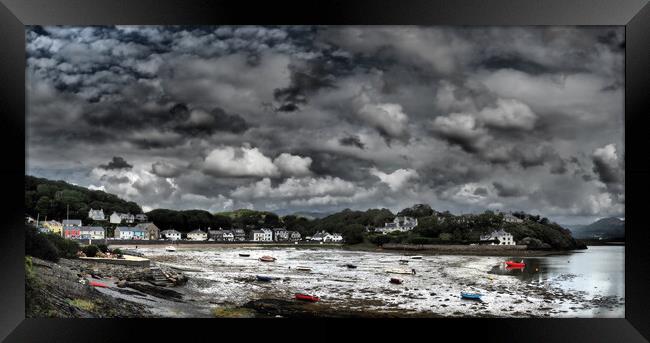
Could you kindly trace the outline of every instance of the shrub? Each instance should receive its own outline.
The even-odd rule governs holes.
[[[59,261],[59,252],[55,245],[51,241],[47,239],[46,235],[38,232],[36,228],[28,227],[27,226],[25,234],[25,254],[35,257],[55,262]]]
[[[122,255],[122,251],[118,248],[114,248],[113,250],[112,248],[112,254],[118,255]]]
[[[85,247],[81,250],[86,254],[87,257],[94,257],[96,256],[98,251],[99,251],[98,247],[94,245],[89,245]]]
[[[432,244],[437,242],[437,240],[431,238],[415,236],[416,237],[409,237],[406,241],[407,243],[412,244]]]
[[[381,234],[379,235],[374,235],[369,237],[369,241],[374,244],[378,245],[382,245],[390,242],[390,237],[389,237],[386,235]]]
[[[77,252],[79,251],[80,247],[78,242],[72,240],[66,239],[58,235],[50,233],[46,235],[47,239],[53,243],[57,248],[59,252],[59,257],[64,258],[73,258],[77,257]]]
[[[106,244],[100,243],[102,244],[97,244],[98,249],[103,253],[105,253],[109,251],[108,246]]]

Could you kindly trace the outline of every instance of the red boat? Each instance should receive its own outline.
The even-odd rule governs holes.
[[[505,263],[508,267],[512,267],[521,268],[525,267],[525,263],[521,262],[507,261]]]
[[[402,284],[403,281],[401,279],[395,278],[391,278],[390,281],[390,283],[397,284]]]
[[[265,262],[273,262],[277,259],[276,258],[269,256],[263,256],[259,258],[260,261]]]
[[[89,284],[90,286],[97,287],[107,288],[108,286],[102,283],[97,282],[93,281],[90,281]]]
[[[295,299],[300,300],[308,301],[313,302],[317,302],[321,300],[317,297],[304,294],[296,293],[295,295]]]

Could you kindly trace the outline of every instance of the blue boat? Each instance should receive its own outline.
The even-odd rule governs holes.
[[[268,276],[256,275],[258,281],[269,282],[273,280],[275,278]]]
[[[471,293],[461,292],[461,298],[466,299],[477,300],[481,300],[481,298],[482,294],[475,293]]]

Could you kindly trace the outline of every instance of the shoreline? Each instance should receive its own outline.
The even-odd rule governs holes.
[[[128,249],[134,246],[141,246],[147,248],[164,248],[170,245],[183,250],[195,248],[203,249],[208,248],[286,248],[290,247],[299,248],[308,248],[339,249],[351,251],[365,251],[385,253],[392,253],[430,255],[456,255],[479,256],[509,256],[538,257],[568,254],[576,252],[578,250],[531,250],[520,248],[516,249],[504,248],[476,249],[464,249],[457,246],[441,246],[431,249],[416,249],[417,245],[412,248],[392,247],[384,247],[376,246],[364,243],[354,245],[334,244],[312,244],[254,243],[250,242],[240,243],[225,243],[213,242],[207,243],[191,242],[180,242],[175,244],[155,243],[146,244],[128,243],[108,244],[112,248],[124,248]]]

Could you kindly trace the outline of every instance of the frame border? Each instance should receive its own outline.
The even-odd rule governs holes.
[[[26,143],[25,128],[25,25],[174,24],[357,24],[366,25],[391,24],[452,25],[625,25],[626,37],[625,101],[626,189],[626,221],[630,224],[626,233],[625,267],[626,319],[476,319],[450,318],[431,320],[386,320],[387,329],[381,330],[383,320],[295,320],[286,323],[313,337],[313,327],[335,325],[337,329],[316,330],[319,338],[341,338],[340,328],[356,330],[366,338],[373,334],[380,338],[404,338],[405,331],[437,334],[441,331],[453,332],[460,338],[472,338],[484,341],[525,340],[530,342],[571,341],[610,341],[641,342],[650,339],[647,290],[650,280],[650,231],[642,226],[647,207],[644,202],[650,190],[650,162],[643,148],[650,145],[650,136],[644,132],[647,110],[650,106],[648,69],[650,65],[650,7],[647,0],[608,1],[604,0],[519,0],[460,0],[452,2],[441,0],[381,1],[366,0],[348,1],[338,0],[306,2],[281,0],[276,2],[181,0],[143,0],[130,2],[123,0],[0,0],[0,35],[3,39],[0,54],[0,103],[5,130],[0,137],[6,147],[12,147],[20,140]],[[21,199],[23,188],[26,150],[8,149],[4,152],[9,160],[0,165],[0,174],[11,182],[5,182],[5,209],[11,214],[0,247],[4,278],[0,284],[2,311],[0,318],[0,337],[12,341],[76,341],[80,337],[92,337],[92,341],[118,341],[145,327],[154,327],[147,331],[149,340],[157,336],[164,340],[171,338],[167,330],[155,330],[183,323],[182,338],[201,338],[201,334],[213,334],[204,329],[220,325],[204,319],[185,320],[163,319],[157,320],[127,319],[84,320],[82,325],[74,319],[24,319],[24,255],[23,204],[6,199]],[[240,325],[247,338],[266,337],[276,329],[278,321],[257,320],[253,321],[230,321],[228,331]],[[252,322],[257,329],[245,331]]]

